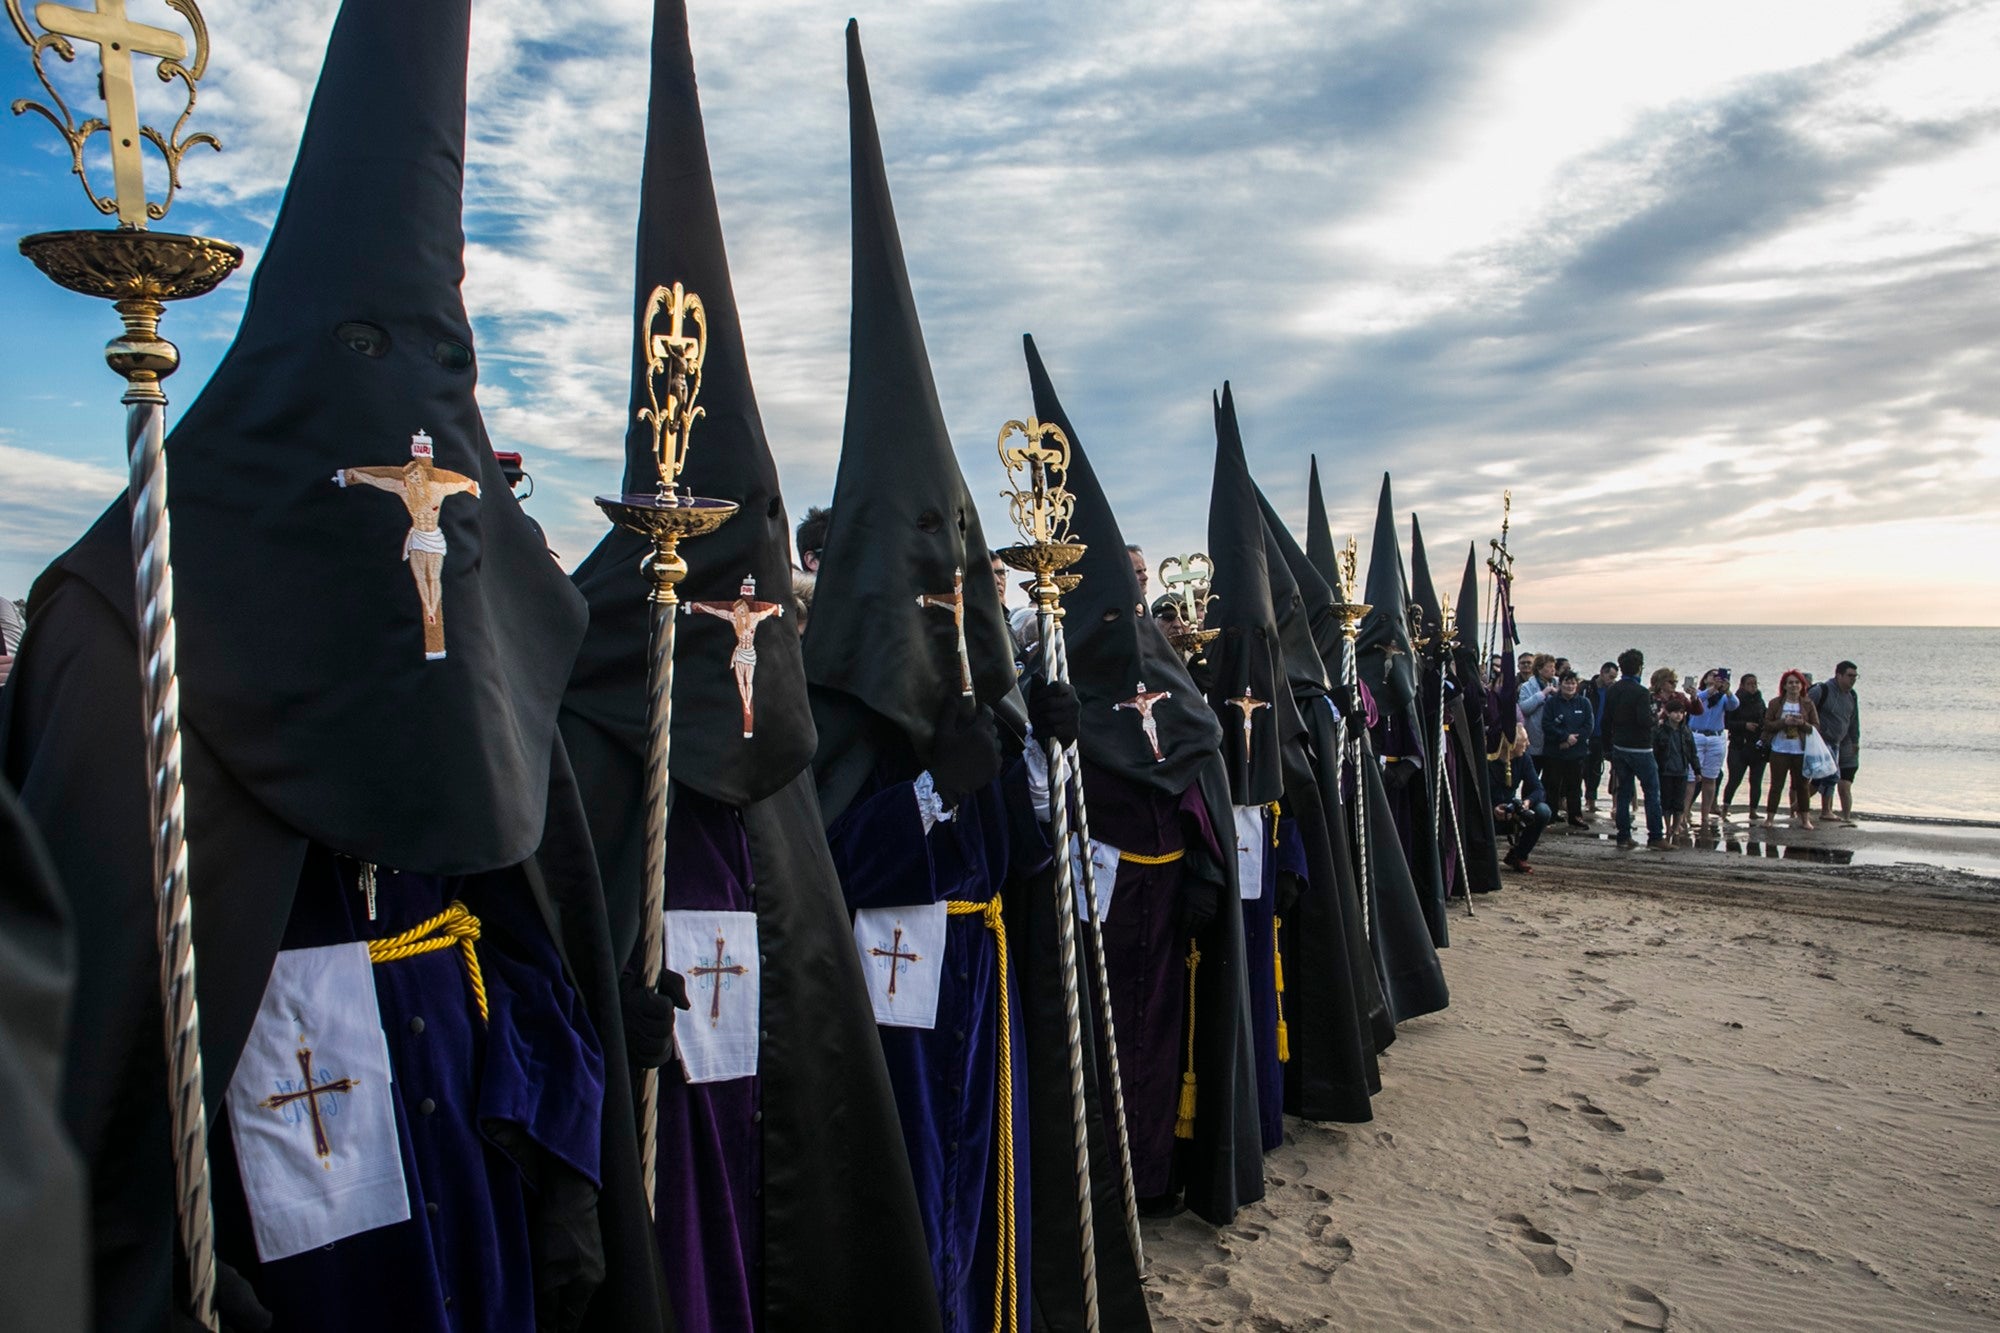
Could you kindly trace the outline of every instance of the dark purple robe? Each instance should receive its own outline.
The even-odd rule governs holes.
[[[1274,921],[1277,915],[1279,872],[1303,876],[1306,872],[1305,857],[1295,829],[1281,816],[1274,832],[1267,814],[1264,836],[1270,840],[1262,859],[1262,884],[1258,898],[1241,900],[1245,935],[1246,977],[1254,1038],[1262,1149],[1268,1154],[1283,1143],[1284,1080],[1277,1039],[1279,1000],[1276,991],[1276,947]]]
[[[1136,1192],[1141,1199],[1167,1195],[1174,1187],[1175,1127],[1182,1073],[1187,1060],[1187,850],[1201,844],[1214,859],[1221,855],[1198,784],[1192,784],[1177,798],[1086,762],[1084,773],[1092,837],[1135,856],[1180,856],[1162,865],[1121,861],[1102,927]]]
[[[655,1226],[671,1301],[684,1329],[752,1330],[762,1326],[761,1276],[762,1246],[761,1078],[751,1076],[700,1084],[688,1084],[678,1063],[671,1060],[661,1069]],[[753,911],[749,843],[738,811],[687,788],[677,789],[668,828],[665,885],[668,910]]]
[[[376,997],[394,1079],[393,1100],[411,1218],[268,1264],[258,1262],[225,1119],[214,1126],[218,1254],[244,1274],[286,1333],[367,1330],[419,1333],[535,1333],[534,1269],[529,1240],[530,1183],[523,1167],[498,1141],[517,1131],[529,1144],[594,1183],[598,1182],[603,1066],[598,1040],[519,874],[509,871],[460,879],[380,869],[377,919],[369,922],[354,863],[314,845],[307,856],[282,946],[290,950],[399,935],[461,899],[483,926],[476,947],[488,997],[489,1021],[481,1024],[459,947],[373,966]],[[337,1098],[328,1098],[329,1133],[338,1133]]]
[[[992,1327],[998,1231],[997,1180],[1000,986],[1005,985],[1011,1023],[1012,1106],[1004,1111],[1012,1123],[1019,1322],[1025,1330],[1031,1323],[1028,1075],[1022,1006],[1014,968],[1022,945],[1011,939],[1007,973],[1000,975],[996,936],[976,913],[949,917],[933,1028],[879,1026],[931,1253],[946,1333],[979,1333]],[[1023,763],[1017,760],[991,786],[960,803],[952,818],[924,831],[912,780],[896,780],[880,772],[828,830],[828,840],[849,908],[904,906],[944,901],[986,902],[1000,895],[1013,877],[1034,872],[1048,860],[1048,844],[1031,806]],[[883,1328],[896,1327],[893,1311],[883,1311]]]

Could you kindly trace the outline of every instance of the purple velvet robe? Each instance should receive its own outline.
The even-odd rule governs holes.
[[[934,1028],[878,1026],[918,1194],[946,1333],[983,1333],[992,1326],[998,1230],[996,1176],[999,1115],[1012,1118],[1019,1320],[1023,1330],[1031,1326],[1030,1156],[1025,1028],[1015,970],[1020,944],[1011,941],[1007,973],[1001,976],[995,936],[977,914],[949,917]],[[1001,894],[1012,878],[1037,870],[1048,861],[1048,844],[1031,807],[1023,763],[1017,760],[991,786],[960,803],[952,817],[925,833],[912,783],[879,773],[872,789],[859,794],[827,833],[849,908],[901,906],[947,901],[985,902]],[[1011,1021],[1012,1106],[998,1107],[999,988],[1005,985]],[[883,1328],[896,1327],[893,1311],[883,1311]]]
[[[1187,1048],[1187,958],[1190,941],[1184,926],[1184,887],[1189,865],[1185,857],[1162,865],[1121,862],[1102,926],[1136,1191],[1141,1199],[1166,1195],[1174,1188],[1175,1124]],[[1205,846],[1210,857],[1221,857],[1198,784],[1192,784],[1177,798],[1086,762],[1084,774],[1092,837],[1129,853],[1152,857],[1185,852],[1192,844]]]
[[[690,1085],[676,1060],[661,1067],[655,1226],[671,1303],[683,1329],[751,1330],[761,1327],[762,1189],[760,1079],[754,1076]],[[676,791],[667,834],[666,899],[668,910],[752,911],[755,906],[748,840],[738,811],[683,787]]]
[[[271,1263],[258,1263],[224,1121],[217,1125],[215,1184],[219,1255],[241,1271],[286,1333],[393,1329],[398,1333],[535,1333],[535,1298],[528,1217],[531,1200],[522,1167],[496,1144],[485,1127],[503,1123],[518,1129],[532,1147],[597,1183],[604,1068],[597,1038],[522,878],[514,870],[462,879],[379,870],[377,919],[369,922],[354,863],[314,846],[307,857],[282,947],[305,948],[397,935],[461,900],[483,925],[477,949],[488,998],[490,1020],[482,1026],[459,947],[374,966],[376,997],[394,1079],[393,1101],[411,1218]]]
[[[1245,933],[1246,976],[1254,1037],[1262,1148],[1267,1154],[1283,1143],[1284,1077],[1277,1044],[1278,999],[1275,988],[1276,972],[1275,920],[1277,913],[1278,876],[1281,871],[1303,877],[1307,871],[1303,848],[1289,818],[1280,817],[1273,842],[1264,849],[1262,883],[1258,898],[1241,900]],[[1264,837],[1274,837],[1267,814]]]

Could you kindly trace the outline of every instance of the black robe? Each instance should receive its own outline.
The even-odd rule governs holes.
[[[170,1294],[182,1285],[176,1244],[141,706],[123,500],[35,584],[32,636],[0,701],[0,766],[48,837],[79,937],[92,942],[79,973],[63,1086],[64,1120],[90,1170],[97,1328],[154,1333],[167,1321]],[[191,894],[207,1112],[217,1151],[212,1167],[219,1226],[226,1225],[235,1173],[228,1163],[223,1100],[285,931],[312,840],[276,817],[221,765],[203,738],[208,719],[191,715],[182,720]],[[604,1049],[623,1050],[617,978],[594,857],[566,754],[558,743],[551,752],[544,827],[535,853],[516,867],[492,872],[533,904]],[[608,1275],[590,1305],[586,1328],[624,1331],[669,1328],[639,1175],[630,1086],[620,1061],[605,1064],[598,1221]],[[226,1228],[217,1235],[222,1253],[233,1247]]]

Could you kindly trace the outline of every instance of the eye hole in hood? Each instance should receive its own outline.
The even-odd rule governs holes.
[[[335,338],[351,350],[372,359],[379,359],[386,355],[390,347],[390,338],[387,332],[378,325],[362,321],[349,321],[337,325],[334,331]]]

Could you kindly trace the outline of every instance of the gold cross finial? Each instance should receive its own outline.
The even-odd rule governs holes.
[[[1212,560],[1206,553],[1197,552],[1166,558],[1157,569],[1163,586],[1179,603],[1182,623],[1191,629],[1199,629],[1209,603],[1214,599],[1209,594],[1214,572]]]
[[[1001,492],[1009,501],[1013,521],[1025,541],[1034,546],[1065,542],[1075,499],[1062,484],[1069,463],[1070,445],[1065,433],[1054,423],[1042,423],[1031,416],[1027,421],[1008,420],[1000,430],[997,447],[1011,482],[1021,488]],[[1010,446],[1009,441],[1015,434],[1023,438],[1023,443]]]
[[[640,324],[639,340],[646,367],[645,382],[650,406],[639,410],[638,418],[652,424],[660,499],[671,499],[685,463],[692,426],[705,412],[694,404],[700,388],[707,341],[705,309],[700,298],[677,283],[653,289]],[[656,325],[663,313],[667,320],[664,331],[656,331]]]
[[[187,149],[201,143],[219,151],[220,143],[206,132],[182,137],[196,100],[196,86],[205,71],[209,50],[206,26],[193,0],[164,0],[189,23],[193,37],[193,60],[188,59],[188,42],[176,32],[131,21],[126,14],[126,0],[95,0],[91,10],[46,2],[35,5],[34,20],[44,30],[37,36],[22,9],[22,0],[4,0],[17,35],[30,47],[35,72],[55,107],[21,98],[11,104],[15,115],[35,110],[56,126],[72,153],[72,170],[99,212],[118,216],[121,228],[140,229],[165,216],[179,187],[179,165]],[[105,103],[105,116],[77,120],[43,64],[44,54],[52,52],[66,64],[77,58],[73,39],[98,46],[100,64],[99,93]],[[160,82],[182,84],[186,101],[167,134],[140,122],[134,78],[134,56],[158,56],[157,76]],[[102,131],[108,138],[114,190],[107,198],[91,185],[84,158],[88,141]],[[146,199],[141,144],[152,143],[167,164],[167,190],[158,204]]]

